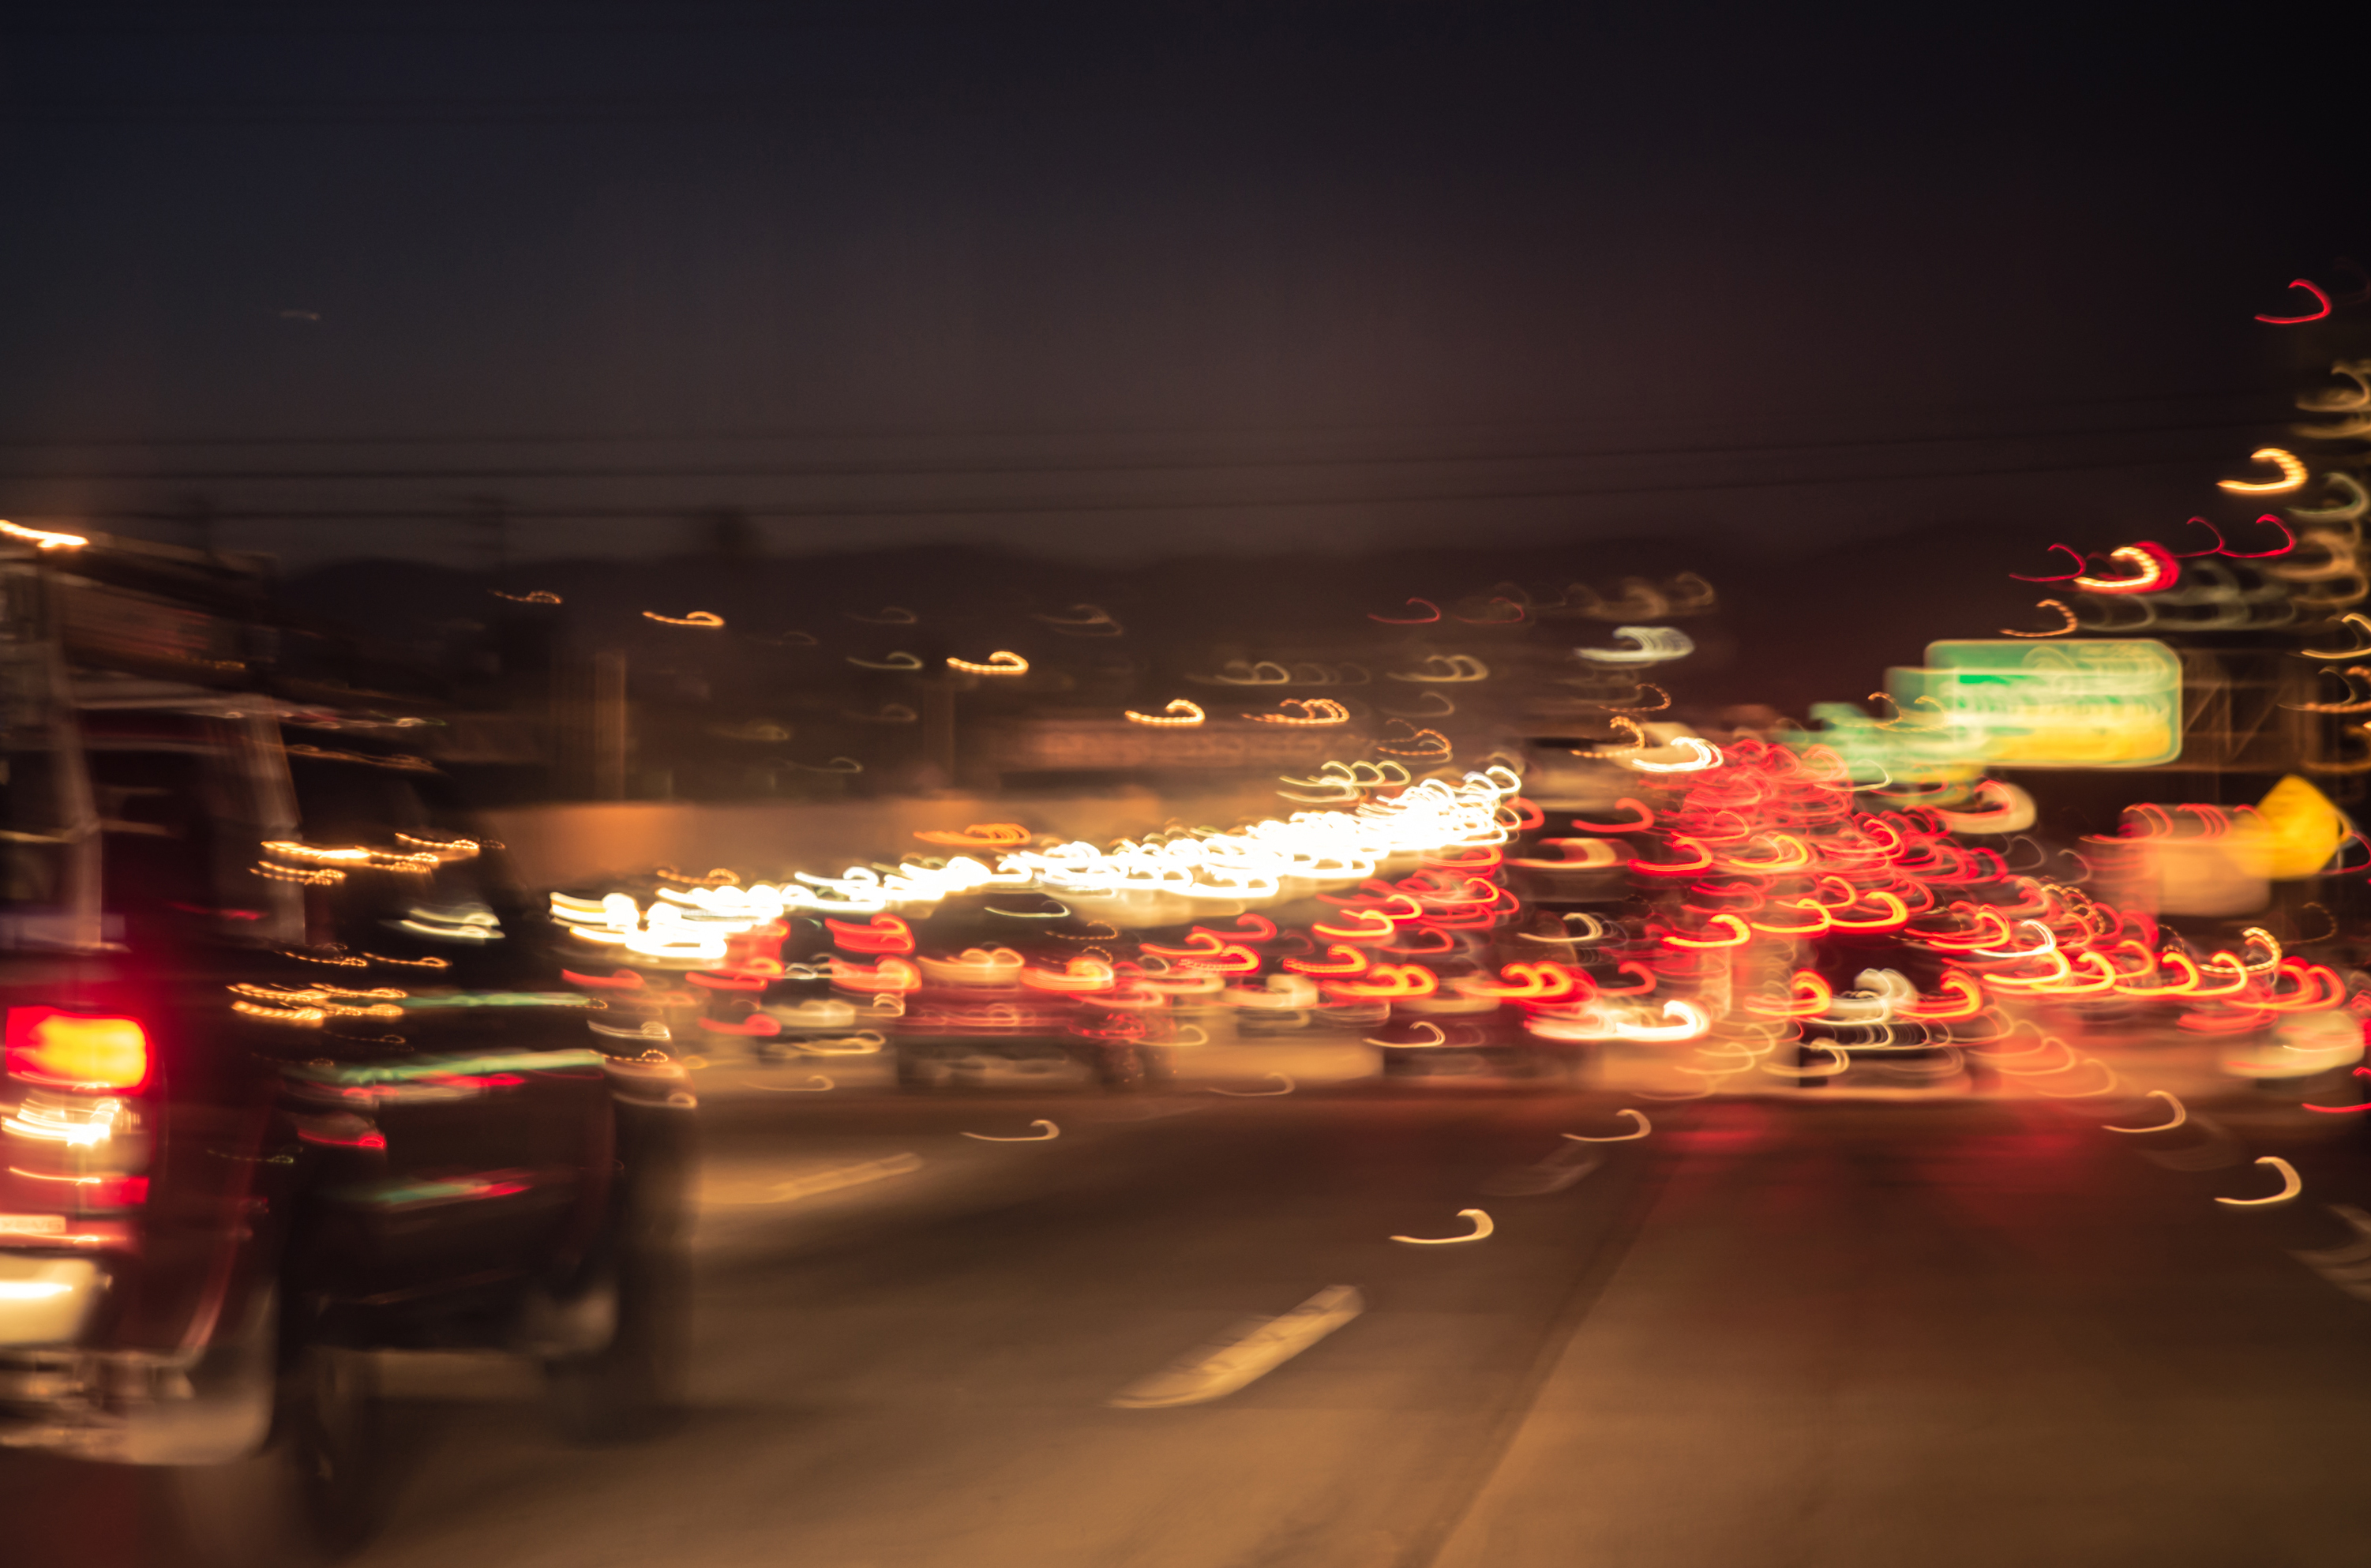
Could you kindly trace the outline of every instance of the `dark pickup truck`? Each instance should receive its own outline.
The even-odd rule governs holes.
[[[0,1445],[152,1468],[179,1552],[243,1564],[324,1559],[360,1540],[375,1520],[371,1369],[388,1348],[506,1348],[541,1360],[562,1427],[595,1441],[642,1432],[665,1410],[681,1327],[671,1262],[689,1147],[685,1078],[639,1030],[603,1031],[599,1002],[544,989],[543,920],[505,882],[499,847],[470,829],[417,714],[293,699],[272,675],[272,631],[255,584],[214,557],[0,526]]]

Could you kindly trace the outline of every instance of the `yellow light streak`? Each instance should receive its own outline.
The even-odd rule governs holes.
[[[2267,1206],[2287,1203],[2301,1194],[2303,1188],[2301,1178],[2294,1167],[2284,1159],[2275,1156],[2260,1157],[2254,1163],[2272,1168],[2282,1177],[2282,1190],[2267,1198],[2243,1199],[2217,1196],[2214,1201],[2227,1206]]]
[[[0,536],[28,543],[41,550],[83,548],[89,544],[87,537],[32,528],[0,519]]]
[[[986,676],[1014,676],[1027,674],[1030,667],[1026,660],[1018,654],[1006,651],[998,651],[990,654],[986,662],[972,662],[951,656],[946,659],[947,666],[959,672]]]
[[[1278,712],[1267,713],[1244,712],[1243,717],[1255,722],[1304,727],[1331,726],[1348,722],[1350,715],[1346,706],[1331,699],[1288,699],[1279,706],[1301,709],[1300,716]]]
[[[2251,453],[2251,461],[2270,464],[2279,470],[2282,477],[2277,480],[2260,482],[2228,479],[2217,481],[2217,487],[2227,492],[2238,494],[2268,494],[2289,493],[2301,489],[2307,481],[2307,470],[2304,463],[2288,451],[2274,447],[2263,447]]]
[[[1495,1226],[1486,1212],[1479,1209],[1460,1209],[1457,1216],[1472,1222],[1472,1230],[1468,1235],[1433,1238],[1394,1235],[1389,1239],[1399,1243],[1427,1245],[1457,1244],[1486,1239],[1494,1233]]]
[[[1151,727],[1177,728],[1197,726],[1205,722],[1207,715],[1202,708],[1187,699],[1178,698],[1169,702],[1160,715],[1148,714],[1131,710],[1124,710],[1124,716],[1128,721]]]
[[[1615,1112],[1616,1115],[1627,1118],[1635,1124],[1635,1130],[1625,1134],[1602,1136],[1593,1136],[1567,1133],[1559,1135],[1564,1138],[1574,1142],[1593,1143],[1639,1140],[1648,1137],[1653,1130],[1650,1122],[1642,1113],[1631,1108],[1623,1108]]]
[[[420,873],[432,872],[448,859],[462,859],[467,855],[448,856],[432,852],[409,853],[376,850],[364,847],[330,847],[311,846],[293,841],[266,841],[261,847],[266,853],[284,859],[327,865]],[[473,843],[467,853],[477,853]]]
[[[1047,1119],[1035,1119],[1028,1124],[1035,1128],[1044,1128],[1043,1132],[1011,1136],[962,1132],[960,1136],[979,1141],[1008,1142],[1033,1141],[1047,1141],[1060,1136],[1058,1124]]]
[[[267,879],[306,885],[326,886],[343,882],[346,872],[331,868],[303,870],[278,866],[260,861],[249,869],[250,872]]]

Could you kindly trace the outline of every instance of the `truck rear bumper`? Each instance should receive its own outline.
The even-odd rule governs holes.
[[[72,1343],[81,1337],[110,1282],[98,1259],[28,1252],[0,1251],[0,1349],[21,1346]]]
[[[66,1345],[0,1347],[0,1448],[30,1448],[62,1452],[87,1458],[121,1461],[133,1458],[138,1426],[146,1413],[191,1397],[188,1373],[171,1358],[152,1354],[84,1350]]]
[[[268,1322],[207,1352],[94,1348],[77,1343],[110,1282],[99,1260],[0,1251],[0,1447],[51,1450],[90,1459],[145,1464],[205,1464],[237,1458],[261,1443],[268,1431],[272,1409],[272,1343]]]

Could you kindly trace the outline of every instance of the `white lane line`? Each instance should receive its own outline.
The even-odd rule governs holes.
[[[1105,1402],[1114,1408],[1142,1409],[1185,1405],[1214,1401],[1244,1387],[1362,1313],[1365,1305],[1361,1293],[1352,1286],[1331,1286],[1280,1317],[1244,1320],[1216,1340],[1191,1352],[1169,1366],[1128,1385]]]
[[[1494,1234],[1494,1226],[1489,1215],[1477,1208],[1458,1210],[1458,1217],[1473,1221],[1473,1230],[1469,1235],[1437,1238],[1423,1238],[1394,1234],[1390,1239],[1395,1242],[1426,1245],[1453,1244],[1481,1240]]]
[[[1036,1119],[1028,1124],[1034,1128],[1044,1128],[1044,1132],[1015,1136],[983,1135],[966,1131],[959,1136],[980,1141],[1012,1142],[1020,1141],[1046,1141],[1060,1136],[1058,1126],[1049,1120]]]
[[[1273,1080],[1283,1084],[1281,1089],[1255,1090],[1240,1090],[1210,1086],[1207,1091],[1215,1094],[1235,1097],[1271,1097],[1290,1094],[1295,1091],[1296,1082],[1289,1076],[1281,1073],[1269,1072],[1263,1081]]]
[[[909,1151],[876,1159],[827,1170],[779,1182],[768,1189],[768,1195],[754,1201],[765,1204],[782,1204],[917,1171],[924,1163],[919,1156]]]

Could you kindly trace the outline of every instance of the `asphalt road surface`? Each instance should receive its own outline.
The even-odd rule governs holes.
[[[1255,1099],[1195,1091],[1125,1098],[1051,1087],[914,1098],[857,1085],[812,1094],[714,1075],[695,1262],[699,1340],[692,1402],[677,1431],[646,1447],[575,1450],[549,1435],[525,1370],[493,1357],[388,1358],[395,1506],[370,1568],[668,1564],[679,1568],[1517,1568],[1907,1564],[2360,1564],[2371,1559],[2358,1479],[2371,1411],[2371,1324],[2344,1205],[2371,1203],[2355,1120],[2244,1103],[2163,1135],[2108,1132],[2165,1118],[2162,1101],[1648,1103],[1583,1092],[1333,1083]],[[141,1559],[139,1514],[121,1472],[0,1456],[0,1532],[34,1562],[100,1568]],[[1274,1328],[1243,1386],[1201,1402],[1130,1409],[1243,1365],[1243,1332],[1344,1286],[1364,1311]],[[2278,1192],[2277,1152],[2302,1174],[2304,1196],[2259,1209],[2215,1202]]]

